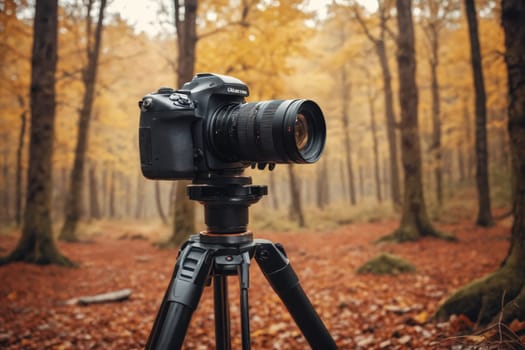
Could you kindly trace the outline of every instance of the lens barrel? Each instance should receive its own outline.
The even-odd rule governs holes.
[[[219,157],[229,161],[264,162],[279,163],[312,163],[318,160],[323,151],[326,137],[326,127],[323,114],[319,106],[311,100],[295,99],[291,100],[274,100],[242,104],[232,104],[220,107],[212,117],[208,127],[210,143]]]

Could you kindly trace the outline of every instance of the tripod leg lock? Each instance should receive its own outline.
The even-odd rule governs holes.
[[[255,253],[255,258],[261,269],[268,279],[272,281],[272,287],[276,290],[282,291],[294,288],[299,284],[299,280],[291,266],[282,246],[269,242],[263,242],[265,243],[258,244]]]
[[[177,264],[176,270],[175,283],[172,283],[166,297],[166,301],[182,304],[195,310],[198,304],[204,286],[208,279],[212,265],[213,255],[213,251],[194,245],[187,245],[181,252]]]

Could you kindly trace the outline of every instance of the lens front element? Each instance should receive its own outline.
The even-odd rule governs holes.
[[[308,139],[308,125],[305,116],[302,114],[298,114],[295,121],[295,127],[294,125],[295,133],[294,131],[295,136],[295,140],[296,146],[299,151],[303,150],[306,145],[307,145]]]
[[[321,110],[317,104],[310,100],[285,100],[277,109],[274,118],[273,136],[277,132],[275,122],[281,118],[282,122],[280,129],[281,133],[280,141],[274,138],[274,144],[278,150],[281,144],[284,148],[282,153],[287,155],[288,161],[285,162],[304,163],[312,163],[318,160],[323,150],[326,137],[326,129],[324,117]]]

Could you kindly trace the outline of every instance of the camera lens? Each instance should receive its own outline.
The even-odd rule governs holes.
[[[294,100],[275,100],[223,106],[216,111],[212,117],[208,127],[211,144],[218,156],[228,161],[266,162],[281,163],[312,163],[318,160],[323,150],[326,136],[326,129],[324,117],[321,110],[317,104],[310,100],[292,99]]]

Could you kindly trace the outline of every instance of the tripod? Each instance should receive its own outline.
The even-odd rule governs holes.
[[[306,295],[281,246],[270,241],[261,239],[253,239],[252,233],[247,231],[248,217],[248,207],[267,194],[267,186],[252,186],[250,177],[224,177],[188,186],[189,199],[199,201],[204,207],[206,231],[192,236],[181,247],[170,283],[160,307],[146,346],[147,349],[164,350],[180,349],[182,345],[192,316],[197,307],[204,288],[213,280],[216,350],[231,350],[230,323],[228,302],[227,275],[237,275],[240,281],[240,302],[242,350],[250,350],[250,330],[248,297],[250,260],[254,257],[267,280],[286,307],[312,349],[319,350],[337,349],[337,346]]]

